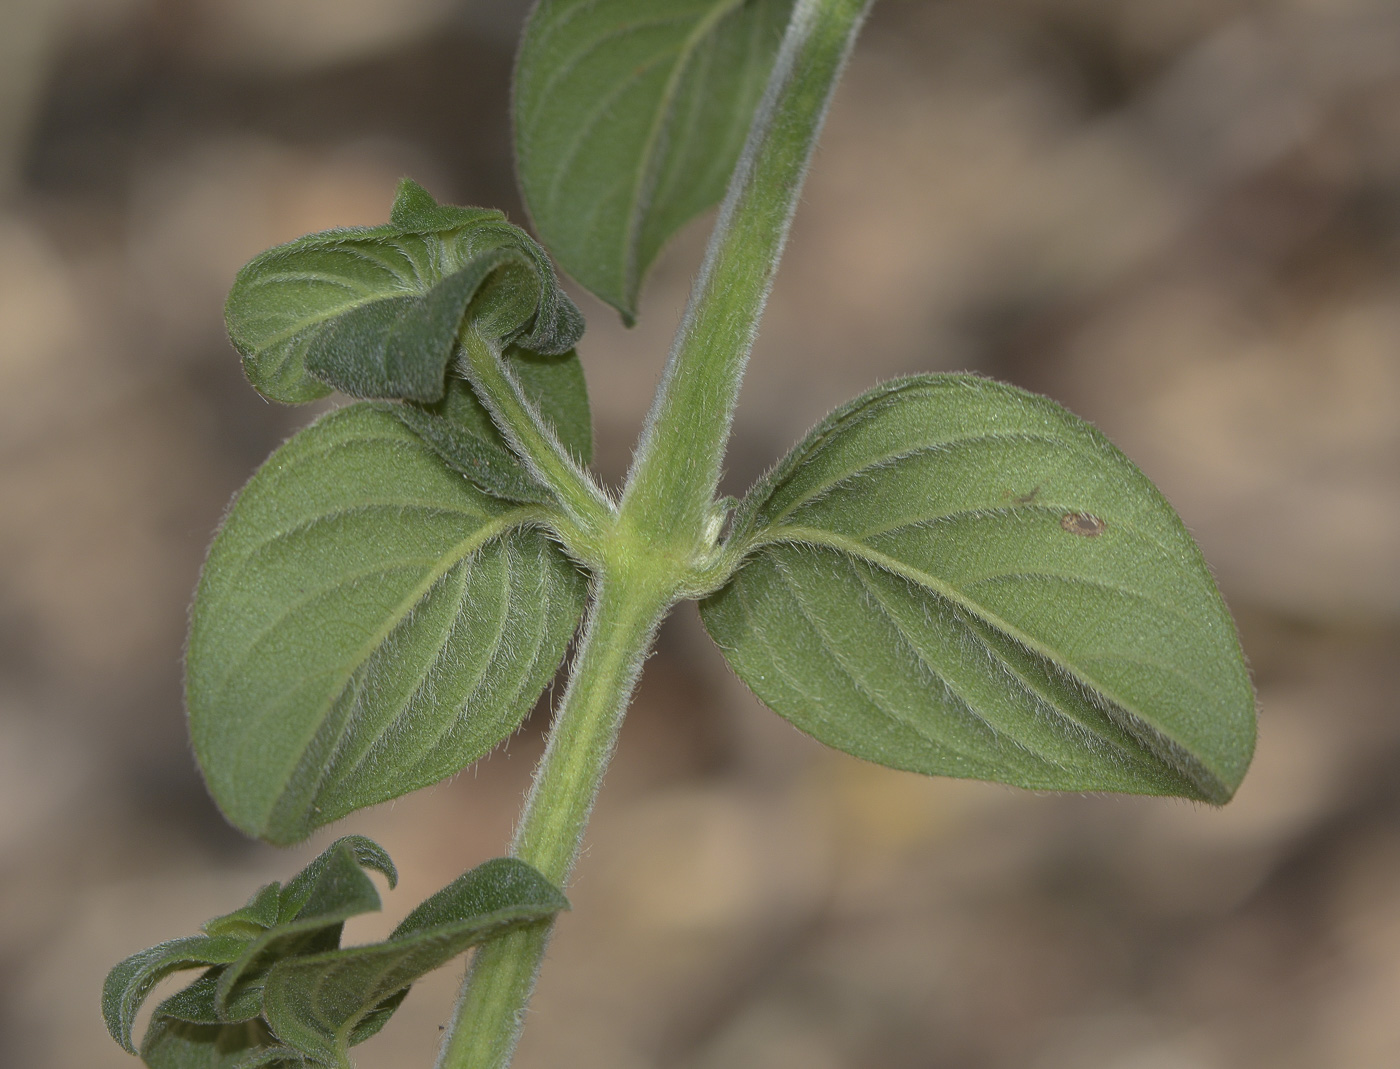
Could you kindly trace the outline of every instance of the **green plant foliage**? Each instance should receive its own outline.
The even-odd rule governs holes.
[[[339,841],[280,891],[276,922],[247,939],[240,957],[220,970],[216,982],[207,994],[214,1021],[235,1022],[256,1018],[262,1011],[263,989],[269,969],[278,961],[290,956],[313,954],[338,947],[344,923],[351,917],[380,909],[380,897],[346,840]],[[206,992],[199,992],[200,997],[179,1003],[184,1011],[178,1015],[198,1023],[208,1023],[211,1017],[204,1010]],[[175,1014],[174,1006],[165,1006],[162,1011]]]
[[[137,1012],[155,985],[174,972],[186,969],[224,964],[237,960],[247,944],[245,939],[230,935],[216,936],[202,935],[168,941],[142,951],[122,961],[109,972],[104,985],[103,1010],[109,1033],[129,1052],[136,1053],[131,1034]]]
[[[513,732],[559,664],[584,606],[585,580],[551,540],[536,528],[543,512],[483,494],[443,464],[436,453],[398,420],[370,405],[354,405],[318,421],[276,452],[242,491],[212,547],[195,600],[187,660],[187,698],[193,744],[212,794],[230,820],[247,833],[285,844],[357,808],[393,798],[453,774]]]
[[[249,380],[267,397],[296,404],[339,390],[359,400],[306,428],[269,458],[236,499],[209,553],[192,612],[185,681],[193,745],[213,798],[242,831],[279,843],[457,772],[514,732],[562,660],[592,592],[595,597],[512,849],[427,899],[381,944],[341,948],[345,920],[381,906],[369,869],[396,879],[390,859],[368,839],[340,839],[285,885],[271,884],[197,934],[137,953],[111,970],[102,1001],[109,1031],[129,1051],[136,1014],[160,980],[183,968],[203,972],[156,1007],[141,1050],[152,1069],[349,1069],[349,1049],[379,1031],[420,976],[482,940],[438,1064],[508,1065],[561,896],[576,855],[634,685],[663,618],[678,601],[700,596],[703,621],[739,675],[782,716],[835,748],[898,768],[1048,789],[1129,791],[1225,802],[1238,787],[1255,745],[1254,697],[1233,624],[1194,542],[1154,486],[1096,430],[1047,399],[968,375],[921,376],[885,384],[832,414],[737,505],[728,537],[717,545],[731,501],[714,499],[744,365],[834,84],[851,50],[870,0],[539,0],[516,65],[515,132],[520,177],[535,224],[566,269],[632,321],[643,276],[670,235],[729,191],[626,484],[614,498],[585,469],[593,447],[587,395],[575,346],[584,326],[540,246],[496,211],[438,205],[419,185],[401,183],[387,225],[316,233],[259,255],[237,275],[225,314]]]
[[[1255,726],[1254,697],[1231,620],[1196,547],[1173,511],[1146,478],[1098,432],[1047,399],[979,378],[959,375],[910,378],[881,386],[833,414],[750,494],[736,518],[734,540],[752,552],[728,584],[701,605],[705,624],[740,677],[773,709],[834,748],[898,769],[995,780],[1033,788],[1176,794],[1223,804],[1237,787],[1252,754]]]
[[[157,1016],[149,1027],[140,1052],[141,1060],[151,1069],[305,1069],[305,1062],[296,1051],[277,1042],[260,1019],[231,1025],[193,1023],[168,1016]]]
[[[487,336],[534,352],[557,356],[569,352],[583,331],[582,316],[559,287],[543,250],[498,211],[437,205],[423,189],[406,179],[400,186],[387,226],[326,230],[277,247],[256,257],[238,273],[226,305],[226,325],[251,383],[267,397],[289,403],[308,402],[337,388],[355,397],[436,402],[444,396],[446,374],[465,315]]]
[[[538,873],[514,859],[500,858],[476,868],[421,904],[384,942],[284,960],[270,970],[264,994],[264,1012],[275,1033],[298,1050],[336,1067],[349,1067],[347,1052],[362,1021],[392,995],[502,927],[535,919],[569,907],[561,894]]]
[[[450,468],[468,477],[479,489],[512,501],[544,503],[552,501],[551,491],[540,483],[505,442],[485,407],[466,380],[449,376],[444,397],[434,404],[392,403],[379,405],[421,437]],[[523,390],[564,445],[582,465],[588,463],[592,454],[591,417],[580,362],[572,350],[563,357],[552,357],[513,348],[507,352],[504,363],[514,373]]]
[[[541,919],[569,906],[560,892],[534,870],[515,859],[495,859],[464,875],[415,909],[385,943],[340,949],[342,925],[348,917],[380,908],[380,899],[363,869],[378,869],[394,884],[395,869],[382,849],[368,839],[353,835],[336,841],[286,885],[267,884],[240,910],[204,924],[205,935],[164,943],[128,958],[111,971],[104,986],[103,1007],[110,1034],[130,1052],[133,1017],[156,982],[176,970],[213,965],[201,977],[157,1006],[140,1053],[151,1069],[247,1069],[258,1066],[322,1066],[348,1069],[348,1049],[378,1033],[417,979],[502,928]]]
[[[337,839],[284,887],[276,883],[265,885],[239,910],[212,919],[203,926],[204,935],[169,941],[132,955],[111,970],[103,986],[103,1010],[109,1032],[126,1050],[134,1052],[130,1031],[137,1012],[155,984],[176,970],[215,965],[195,984],[163,1003],[156,1016],[209,1025],[258,1017],[260,1004],[243,1013],[230,1002],[230,994],[262,985],[251,981],[262,976],[279,954],[338,946],[342,923],[347,917],[380,908],[379,896],[363,871],[366,867],[384,874],[392,888],[398,877],[391,860],[378,845],[360,835]]]
[[[529,20],[517,59],[514,107],[518,174],[535,227],[564,270],[632,321],[643,275],[664,243],[687,221],[719,201],[736,162],[792,7],[792,0],[672,0],[661,7],[650,0],[542,0]]]

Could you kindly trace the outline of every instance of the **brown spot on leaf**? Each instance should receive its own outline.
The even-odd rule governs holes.
[[[1104,520],[1092,514],[1083,512],[1074,512],[1063,515],[1060,522],[1063,529],[1077,535],[1085,537],[1096,537],[1102,534],[1106,529],[1106,524]]]

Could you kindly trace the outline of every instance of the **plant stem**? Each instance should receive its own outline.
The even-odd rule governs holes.
[[[486,381],[483,393],[498,395],[493,414],[513,431],[512,440],[554,485],[565,487],[565,507],[603,526],[584,554],[595,567],[594,599],[573,669],[513,843],[513,854],[565,886],[634,684],[660,621],[676,599],[714,582],[711,510],[740,381],[830,98],[871,0],[797,0],[777,61],[736,169],[632,466],[619,512],[600,516],[571,472],[554,468],[560,457],[549,441],[537,441],[538,420],[510,399],[524,400],[508,383]],[[553,921],[521,928],[489,940],[478,949],[463,985],[454,1022],[439,1057],[438,1069],[504,1069],[510,1062]],[[491,380],[500,363],[465,340],[474,376]]]
[[[674,599],[666,585],[652,581],[658,576],[625,573],[596,579],[593,603],[565,696],[558,712],[513,844],[512,855],[529,863],[558,885],[565,885],[582,839],[582,835],[636,680],[656,629]],[[465,979],[454,1022],[437,1064],[440,1069],[500,1069],[509,1063],[553,924],[547,921],[508,932],[481,945]]]
[[[485,337],[469,324],[462,330],[459,340],[466,362],[466,370],[477,392],[491,411],[496,423],[540,480],[552,489],[557,500],[577,526],[582,542],[595,542],[603,531],[611,526],[615,510],[612,502],[562,444],[525,395],[518,380],[503,364],[498,343]],[[587,546],[574,546],[577,551]]]
[[[767,86],[733,176],[629,475],[621,511],[637,528],[687,554],[706,550],[701,541],[716,489],[740,384],[808,167],[833,92],[871,0],[798,0]]]

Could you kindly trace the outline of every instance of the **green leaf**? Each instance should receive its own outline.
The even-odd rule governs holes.
[[[1174,794],[1223,804],[1234,793],[1249,763],[1255,738],[1255,702],[1233,624],[1194,542],[1153,485],[1097,431],[1045,398],[971,376],[914,377],[884,385],[834,413],[749,495],[736,518],[733,539],[750,554],[726,586],[701,605],[704,622],[736,672],[766,703],[803,730],[838,749],[894,768],[994,780],[1032,788]]]
[[[380,898],[362,866],[374,867],[394,881],[395,869],[380,847],[364,837],[351,836],[336,841],[281,890],[277,923],[249,942],[238,958],[219,972],[214,993],[214,1010],[219,1021],[234,1022],[251,1019],[263,1012],[263,987],[269,970],[285,957],[323,952],[338,947],[345,919],[382,908]],[[167,1013],[179,1014],[173,1007],[161,1007]]]
[[[202,926],[204,932],[210,936],[233,935],[248,939],[254,938],[264,930],[277,923],[281,894],[280,884],[272,883],[263,886],[256,892],[245,906],[236,911],[211,919]]]
[[[584,606],[585,580],[536,525],[543,513],[485,495],[444,466],[429,446],[396,419],[365,404],[339,410],[303,431],[270,458],[239,496],[210,552],[195,600],[187,660],[187,695],[193,744],[211,792],[229,819],[243,831],[285,844],[355,809],[398,796],[454,773],[512,733],[560,662]]]
[[[111,1033],[130,1052],[131,1021],[154,983],[174,970],[212,964],[197,980],[162,1002],[155,1011],[142,1046],[142,1056],[150,1066],[246,1069],[255,1066],[307,1065],[306,1055],[280,1042],[261,1021],[263,987],[269,970],[287,956],[322,953],[337,948],[345,918],[379,908],[380,900],[364,869],[380,871],[393,887],[397,872],[385,850],[363,836],[346,836],[334,842],[284,886],[274,883],[263,886],[242,909],[213,919],[203,926],[208,935],[167,942],[132,956],[112,970],[104,989],[104,1010]],[[371,1007],[349,1038],[353,1044],[377,1032],[403,999],[398,992]]]
[[[449,377],[444,398],[435,404],[395,403],[381,405],[428,443],[448,466],[469,478],[478,488],[512,501],[546,503],[552,496],[535,478],[502,438],[489,413],[465,380]],[[567,449],[578,459],[585,466],[592,458],[591,418],[581,364],[573,350],[561,356],[548,356],[513,347],[505,355],[505,366],[517,377],[527,398],[535,405]]]
[[[528,208],[538,233],[566,272],[633,321],[642,277],[664,243],[687,221],[719,201],[736,163],[792,8],[792,0],[673,0],[661,6],[651,0],[542,0],[528,21],[517,61],[514,103],[517,167]]]
[[[226,1024],[218,1011],[218,986],[226,966],[217,966],[209,969],[193,982],[161,1002],[155,1011],[154,1018],[168,1017],[191,1023],[202,1024]]]
[[[247,947],[247,941],[232,935],[202,935],[167,941],[128,957],[110,971],[104,983],[102,1001],[104,1018],[109,1032],[128,1052],[135,1053],[130,1031],[141,1005],[157,983],[175,971],[236,961]]]
[[[348,835],[336,840],[285,885],[279,896],[276,922],[285,923],[307,917],[324,915],[353,902],[374,902],[365,909],[378,909],[378,896],[360,870],[369,869],[383,875],[391,889],[397,885],[397,870],[387,852],[378,844],[364,836]]]
[[[297,1051],[276,1042],[262,1020],[255,1020],[233,1024],[197,1024],[170,1017],[158,1017],[152,1021],[141,1049],[142,1060],[151,1069],[302,1069],[307,1065]]]
[[[338,388],[355,397],[436,402],[443,396],[447,371],[465,315],[486,335],[544,354],[566,354],[582,334],[583,318],[558,285],[545,253],[529,236],[496,211],[438,206],[422,188],[406,179],[400,186],[389,225],[338,229],[310,235],[260,254],[238,273],[226,304],[226,327],[252,384],[267,397],[290,403],[307,402]]]
[[[548,917],[569,905],[557,889],[535,870],[515,859],[499,858],[472,870],[420,905],[383,943],[282,960],[269,973],[264,994],[264,1011],[272,1029],[282,1041],[322,1063],[348,1068],[347,1047],[360,1040],[362,1028],[391,998],[400,998],[410,984],[503,928]]]

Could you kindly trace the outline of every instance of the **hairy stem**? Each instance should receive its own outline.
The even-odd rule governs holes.
[[[685,553],[701,551],[705,521],[714,497],[741,380],[830,98],[871,0],[798,0],[772,73],[726,195],[632,467],[621,512],[641,530]]]
[[[540,473],[576,501],[561,501],[585,527],[599,522],[603,528],[574,551],[596,567],[594,598],[579,653],[516,835],[513,853],[562,886],[566,883],[636,678],[660,621],[674,600],[713,585],[713,500],[741,378],[827,106],[871,0],[798,0],[777,60],[719,215],[705,261],[634,460],[619,513],[598,514],[570,473],[562,469]],[[543,922],[488,940],[475,953],[437,1069],[502,1069],[509,1064],[553,923]],[[509,382],[497,382],[493,414],[512,428],[512,442],[541,469],[554,467],[559,458],[547,441],[534,441],[538,421],[517,408]],[[500,362],[464,338],[474,378],[491,379]]]
[[[503,364],[498,343],[485,337],[469,324],[463,328],[459,340],[465,360],[465,369],[478,395],[490,409],[496,423],[539,479],[548,486],[577,528],[575,541],[591,543],[610,525],[614,514],[613,504],[591,477],[565,448],[525,395],[518,380]],[[576,551],[588,548],[575,545]]]
[[[596,793],[613,750],[619,726],[656,629],[673,600],[671,594],[635,571],[630,575],[603,576],[596,582],[595,597],[566,691],[515,837],[512,853],[561,886],[567,882]],[[438,1063],[439,1069],[499,1069],[509,1063],[552,926],[552,920],[517,929],[481,945],[465,980],[452,1030],[446,1039]]]

